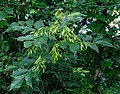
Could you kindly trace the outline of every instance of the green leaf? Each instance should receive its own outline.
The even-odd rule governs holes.
[[[109,58],[108,60],[105,60],[101,62],[101,65],[103,68],[108,67],[106,68],[111,68],[112,64],[112,62]]]
[[[18,41],[22,41],[31,40],[35,40],[33,39],[37,38],[37,36],[29,35],[25,36],[22,36],[17,38]]]
[[[59,44],[59,46],[63,49],[67,48],[68,43],[65,41],[60,41]]]
[[[36,0],[32,0],[32,3],[36,3],[38,1]]]
[[[7,11],[6,13],[3,9],[1,12],[0,10],[0,20],[7,17],[8,13],[7,15]]]
[[[36,3],[36,7],[42,8],[48,6],[44,3],[46,2],[39,2],[41,3]]]
[[[20,5],[22,4],[18,1],[12,0],[10,0],[10,3],[14,5]]]
[[[19,24],[23,26],[25,25],[25,21],[18,21]]]
[[[42,38],[41,36],[41,40],[43,44],[46,44],[48,39],[48,37],[47,36],[43,36]]]
[[[10,49],[10,45],[8,41],[3,41],[2,40],[1,45],[2,43],[1,50],[6,52]]]
[[[77,67],[73,68],[73,72],[79,72],[84,73],[88,73],[90,71],[84,70],[80,67],[76,68]]]
[[[96,44],[100,44],[104,46],[111,47],[117,48],[110,43],[110,42],[104,40],[100,40],[95,42]]]
[[[37,21],[34,25],[34,27],[37,29],[39,29],[39,28],[44,26],[44,24],[42,20]]]
[[[48,37],[46,36],[42,36],[44,37],[40,37],[34,41],[34,45],[40,47],[43,45],[41,44],[47,44]]]
[[[114,61],[115,59],[120,65],[120,56],[117,56],[113,57]]]
[[[97,45],[94,43],[90,43],[89,41],[88,43],[90,46],[90,48],[98,52],[99,52],[98,49]]]
[[[94,38],[93,41],[94,42],[95,42],[103,38],[103,36],[101,35],[96,35],[98,36]]]
[[[15,77],[26,73],[30,70],[24,69],[17,69],[17,70],[13,72],[12,76]]]
[[[84,15],[79,12],[75,12],[70,14],[72,16],[86,16]]]
[[[34,43],[35,46],[37,46],[41,48],[42,45],[41,40],[35,40]]]
[[[4,53],[0,53],[0,58],[6,54]]]
[[[19,26],[19,24],[15,22],[14,22],[10,24],[8,28],[4,33],[6,32],[13,31],[15,26]]]
[[[33,20],[28,19],[30,20],[26,21],[27,26],[31,28],[32,28],[33,24]]]
[[[3,72],[3,67],[0,67],[0,72]]]
[[[31,32],[35,31],[35,29],[27,27],[26,28],[25,26],[24,31],[21,32],[24,34],[25,34],[31,31],[33,31]]]
[[[17,68],[17,66],[9,66],[3,71],[9,71]]]
[[[8,27],[8,23],[7,22],[2,20],[1,22],[0,20],[0,28],[3,28],[4,25],[7,25]]]
[[[28,72],[25,77],[26,83],[28,85],[32,88],[32,79],[33,75],[32,72]]]
[[[13,8],[9,7],[5,7],[4,10],[9,14],[13,14]]]
[[[42,36],[44,37],[40,37],[39,40],[41,40],[42,44],[46,44],[48,39],[48,37],[46,36]]]
[[[70,43],[69,46],[70,51],[74,53],[75,52],[79,49],[80,45],[79,47],[79,44],[75,43]]]
[[[24,80],[25,74],[20,76],[16,79],[14,79],[16,80],[12,82],[11,85],[10,90],[16,88],[20,88],[21,87]]]
[[[83,41],[91,41],[92,40],[92,36],[90,35],[86,35],[83,39]]]
[[[0,3],[0,5],[4,4],[8,2],[8,0],[1,0]]]
[[[24,43],[24,47],[27,48],[28,48],[33,45],[33,41],[25,41]]]

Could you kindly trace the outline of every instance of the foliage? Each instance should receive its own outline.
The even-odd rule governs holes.
[[[0,90],[1,94],[19,94],[76,94],[119,94],[120,90],[120,68],[119,70],[120,62],[120,32],[119,34],[120,26],[120,9],[119,0],[2,0],[0,4]]]

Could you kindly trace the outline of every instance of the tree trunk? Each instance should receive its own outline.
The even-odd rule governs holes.
[[[100,68],[101,56],[103,48],[101,48],[103,47],[99,48],[99,54],[97,51],[95,54],[94,66],[94,70],[93,83],[93,91],[98,94],[100,93],[98,89],[99,80],[98,79],[100,71]]]

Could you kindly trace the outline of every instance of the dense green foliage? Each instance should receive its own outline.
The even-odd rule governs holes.
[[[0,3],[0,94],[120,94],[120,15],[120,0],[1,0]]]

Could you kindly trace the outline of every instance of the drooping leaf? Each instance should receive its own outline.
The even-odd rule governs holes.
[[[110,43],[110,42],[104,40],[100,40],[95,42],[96,44],[100,44],[104,46],[111,47],[117,48]]]
[[[99,52],[98,49],[97,45],[94,43],[88,42],[88,43],[90,46],[90,48],[98,52]]]
[[[26,74],[22,74],[24,75],[21,75],[11,83],[11,85],[10,89],[19,88],[21,87],[24,80],[24,78]]]
[[[28,85],[32,88],[32,79],[33,75],[32,72],[28,72],[25,77],[26,83]]]

